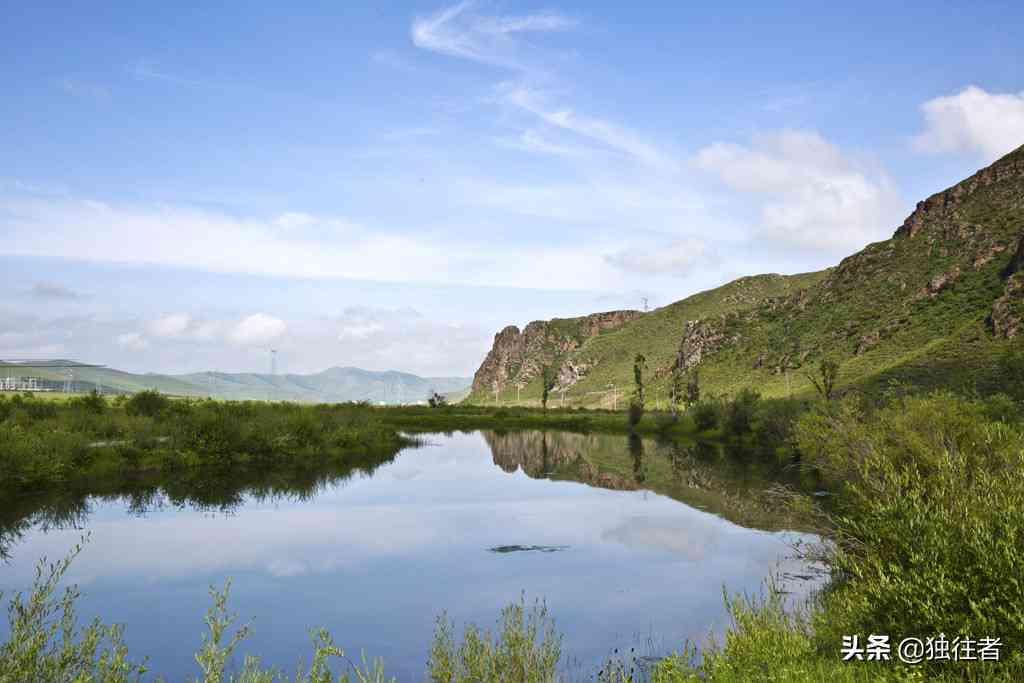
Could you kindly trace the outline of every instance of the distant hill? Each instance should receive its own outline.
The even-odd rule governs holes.
[[[225,399],[286,400],[313,402],[369,401],[375,403],[413,403],[426,400],[432,390],[446,395],[465,391],[471,383],[471,378],[447,377],[424,377],[396,371],[374,372],[351,367],[335,367],[310,375],[206,372],[179,375],[133,374],[109,368],[74,368],[75,389],[82,392],[101,387],[106,392],[131,393],[152,388],[163,393],[185,396],[212,396]],[[59,389],[65,379],[65,371],[59,368],[27,368],[0,362],[0,376],[37,377],[49,387]]]
[[[622,311],[531,323],[522,331],[512,325],[495,334],[494,345],[476,373],[468,402],[491,404],[515,402],[518,393],[523,403],[539,403],[541,367],[552,366],[558,377],[552,400],[557,406],[564,391],[566,405],[622,406],[633,385],[633,360],[638,352],[646,356],[648,400],[664,400],[672,368],[697,369],[704,394],[731,394],[749,386],[770,397],[814,392],[807,375],[826,355],[840,363],[839,385],[875,393],[896,382],[911,386],[987,390],[1001,387],[997,359],[1024,336],[1024,151],[1024,146],[958,184],[921,202],[890,239],[874,243],[825,271],[791,276],[769,274],[742,278],[650,312]]]
[[[375,403],[412,403],[427,399],[431,391],[442,393],[455,392],[468,388],[471,378],[445,377],[422,377],[408,373],[393,371],[375,372],[352,367],[333,367],[318,373],[306,375],[292,374],[273,375],[250,373],[233,374],[225,373],[199,373],[173,377],[204,388],[204,392],[225,398],[246,399],[264,399],[269,394],[275,399],[324,402],[367,401]]]

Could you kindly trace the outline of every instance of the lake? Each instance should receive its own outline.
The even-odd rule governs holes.
[[[562,634],[564,659],[575,676],[587,681],[615,648],[655,656],[669,653],[687,639],[701,641],[728,623],[721,590],[757,592],[770,572],[780,575],[793,600],[820,584],[820,577],[793,558],[792,544],[815,537],[791,530],[762,503],[767,475],[706,445],[657,443],[623,436],[530,432],[508,433],[424,434],[422,446],[406,449],[370,471],[307,474],[298,481],[266,474],[255,481],[195,479],[175,484],[124,483],[101,495],[69,494],[56,499],[23,500],[0,515],[0,550],[9,556],[0,567],[0,590],[7,592],[29,587],[38,558],[61,559],[86,531],[91,536],[67,577],[83,589],[79,617],[126,624],[126,640],[135,659],[148,654],[151,671],[176,681],[198,673],[193,658],[205,628],[202,618],[210,603],[208,589],[232,578],[230,609],[252,623],[253,633],[239,651],[290,670],[310,653],[308,628],[324,626],[347,653],[383,657],[388,673],[402,680],[422,680],[435,618],[445,610],[459,631],[468,620],[492,628],[502,607],[520,598],[544,598]]]

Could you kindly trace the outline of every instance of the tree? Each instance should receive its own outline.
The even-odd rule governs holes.
[[[834,396],[836,383],[838,375],[839,365],[835,360],[828,358],[822,358],[818,370],[819,378],[809,374],[808,377],[813,384],[818,393],[826,400],[831,401]]]
[[[550,365],[547,365],[542,368],[541,376],[542,384],[542,406],[545,411],[546,409],[550,391],[554,388],[556,378],[553,369]]]
[[[431,408],[439,408],[443,407],[447,405],[447,400],[445,396],[437,392],[432,390],[430,395],[428,399],[428,403]]]
[[[679,411],[680,405],[684,402],[686,394],[685,375],[681,368],[675,367],[672,371],[670,378],[669,393],[670,407],[673,415],[677,415]]]
[[[689,377],[686,387],[686,402],[688,406],[694,405],[700,402],[700,388],[698,371],[695,367]]]
[[[726,429],[732,436],[740,437],[750,432],[752,428],[752,424],[760,397],[759,393],[749,388],[744,388],[728,405],[726,412]]]
[[[643,407],[644,403],[644,392],[643,373],[646,368],[646,360],[644,355],[639,353],[635,356],[634,363],[634,401]]]
[[[643,373],[646,368],[646,360],[643,354],[638,353],[635,357],[634,362],[634,391],[629,409],[629,423],[631,428],[636,426],[642,418],[644,412],[645,406]]]

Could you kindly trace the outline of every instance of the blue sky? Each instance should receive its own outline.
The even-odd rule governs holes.
[[[500,327],[534,319],[669,302],[745,274],[819,269],[892,232],[916,202],[1024,143],[1024,9],[1017,3],[822,6],[821,2],[690,7],[682,3],[462,3],[224,3],[215,7],[118,3],[11,7],[0,30],[0,356],[69,356],[138,371],[266,370],[270,346],[281,348],[281,370],[303,372],[340,364],[432,374],[470,374]]]

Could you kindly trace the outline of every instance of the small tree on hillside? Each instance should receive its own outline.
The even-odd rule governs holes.
[[[631,427],[635,427],[641,420],[645,409],[645,403],[643,373],[646,368],[646,360],[644,355],[639,353],[635,356],[634,363],[634,390],[629,409],[629,423]]]
[[[428,403],[431,408],[437,408],[444,407],[447,403],[447,398],[443,395],[437,392],[432,390],[430,395],[428,399]]]
[[[838,375],[839,365],[835,360],[828,358],[823,358],[819,364],[818,373],[818,377],[811,375],[807,375],[819,394],[827,401],[831,401],[835,393],[835,387]]]
[[[686,387],[686,396],[685,400],[688,406],[694,405],[700,402],[700,396],[701,396],[698,371],[695,367],[689,376]]]
[[[556,376],[551,366],[547,365],[542,368],[541,376],[542,384],[542,406],[544,410],[546,410],[550,391],[554,388]]]
[[[685,375],[681,368],[676,367],[672,370],[669,382],[669,392],[670,408],[674,416],[679,413],[680,406],[684,403],[686,394]]]

